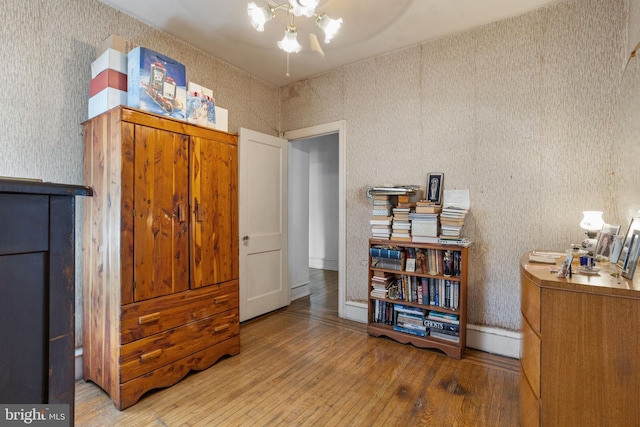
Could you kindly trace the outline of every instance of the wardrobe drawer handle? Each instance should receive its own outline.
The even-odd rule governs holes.
[[[224,324],[226,325],[221,325],[214,328],[214,331],[215,333],[224,331],[228,329],[229,328],[229,324]]]
[[[151,314],[140,316],[138,320],[140,325],[141,325],[158,321],[160,318],[160,312],[156,312]]]
[[[228,302],[230,297],[228,296],[230,295],[222,295],[224,296],[215,297],[214,300],[214,304],[220,304]]]
[[[140,357],[140,361],[144,363],[145,362],[152,359],[156,358],[160,356],[162,352],[162,349],[158,349],[148,353],[142,354]]]

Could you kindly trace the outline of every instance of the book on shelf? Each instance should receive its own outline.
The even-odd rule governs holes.
[[[417,213],[428,214],[438,214],[442,211],[442,207],[433,203],[429,202],[417,202],[415,208],[415,212]]]
[[[440,330],[436,330],[430,329],[429,332],[429,336],[440,339],[458,343],[460,339],[458,335],[450,335]]]
[[[417,243],[439,243],[439,237],[423,236],[416,235],[412,235],[412,242]]]
[[[405,252],[403,248],[393,248],[377,246],[370,247],[370,256],[380,258],[400,259],[405,257]]]
[[[412,242],[410,234],[404,234],[394,233],[392,232],[391,236],[391,240],[396,241]]]
[[[383,258],[371,257],[371,267],[374,268],[393,270],[397,270],[400,271],[404,270],[404,258],[397,260],[387,258]]]
[[[468,247],[474,242],[464,237],[455,238],[457,237],[449,237],[439,236],[438,243],[442,245],[452,245],[466,247]]]
[[[459,325],[446,322],[433,320],[425,318],[423,322],[424,326],[425,326],[429,329],[447,330],[459,333]]]
[[[459,316],[455,314],[450,313],[446,313],[433,310],[430,310],[427,315],[426,318],[430,320],[433,320],[455,324],[459,324]]]
[[[427,336],[427,332],[425,327],[417,328],[416,329],[402,325],[394,325],[394,330],[408,334],[414,335],[422,337],[426,337]]]

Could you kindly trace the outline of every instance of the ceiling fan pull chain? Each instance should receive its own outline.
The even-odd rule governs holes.
[[[289,77],[290,75],[290,66],[289,57],[290,55],[288,51],[286,54],[287,61],[286,62],[286,76]]]

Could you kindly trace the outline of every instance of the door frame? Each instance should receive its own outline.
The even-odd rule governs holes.
[[[338,316],[341,318],[350,318],[359,316],[350,316],[346,311],[346,121],[342,120],[290,131],[284,133],[283,137],[291,143],[296,140],[322,136],[328,134],[338,134],[339,168],[339,200],[338,205],[339,213],[338,236],[339,245],[338,268]]]

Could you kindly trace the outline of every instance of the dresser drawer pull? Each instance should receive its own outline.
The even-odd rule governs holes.
[[[160,312],[156,312],[156,313],[149,314],[144,316],[140,316],[138,320],[140,325],[141,325],[158,321],[160,318]]]
[[[140,357],[140,361],[144,363],[145,362],[152,359],[156,358],[160,356],[162,352],[162,349],[158,349],[148,353],[142,354]]]
[[[224,295],[214,298],[214,304],[220,304],[228,302],[230,297],[228,296],[230,295]]]
[[[221,325],[214,328],[214,331],[215,333],[224,331],[228,329],[229,328],[229,324],[224,324],[226,325]]]

